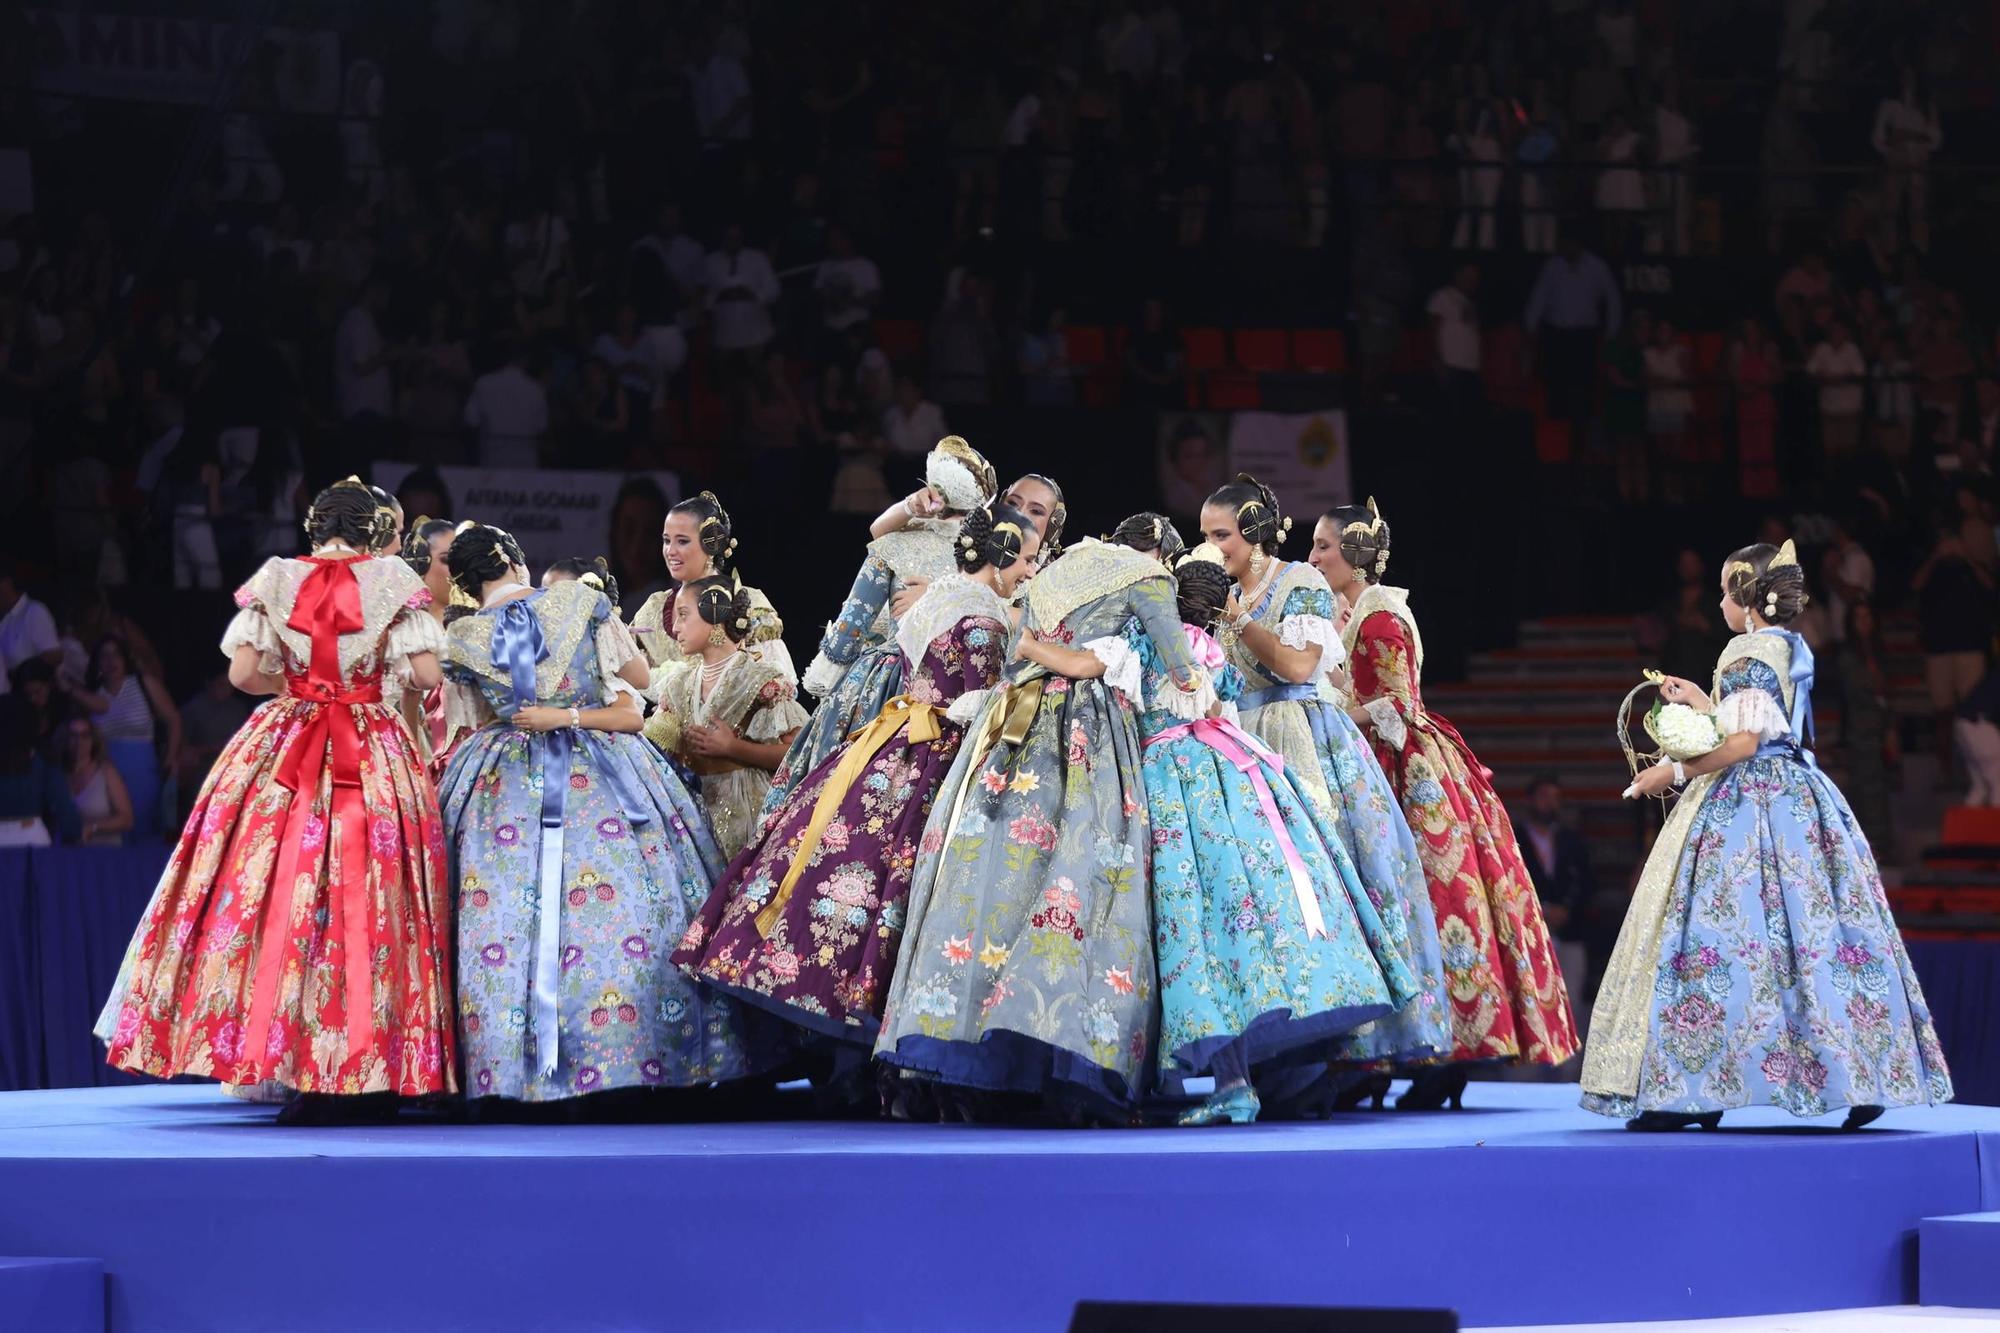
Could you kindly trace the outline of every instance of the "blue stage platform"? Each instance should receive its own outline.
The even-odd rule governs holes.
[[[276,1129],[271,1112],[193,1085],[0,1094],[0,1255],[101,1261],[108,1329],[466,1330],[985,1329],[1062,1330],[1078,1298],[1455,1307],[1469,1326],[1695,1317],[1904,1304],[1917,1300],[1919,1220],[2000,1207],[2000,1110],[1962,1106],[1893,1112],[1861,1135],[1795,1124],[1771,1111],[1734,1114],[1722,1132],[1640,1137],[1576,1109],[1571,1085],[1473,1084],[1464,1113],[1353,1113],[1327,1123],[1177,1131],[1074,1131],[801,1122],[546,1127],[409,1122],[379,1129]]]

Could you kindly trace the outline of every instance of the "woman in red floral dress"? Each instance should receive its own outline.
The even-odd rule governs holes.
[[[440,815],[433,786],[394,710],[382,701],[386,674],[420,692],[438,684],[443,633],[424,609],[431,595],[403,560],[376,556],[395,541],[396,519],[380,493],[351,478],[319,494],[306,521],[315,549],[307,559],[272,559],[235,595],[240,610],[222,638],[233,684],[249,693],[279,696],[258,709],[214,764],[137,934],[99,1027],[115,1068],[162,1077],[192,1073],[236,1086],[274,1083],[303,1093],[279,1117],[287,1123],[393,1116],[397,1097],[455,1091],[450,902]]]
[[[1332,680],[1348,694],[1349,713],[1373,738],[1377,757],[1399,796],[1417,842],[1435,912],[1452,1009],[1453,1049],[1446,1064],[1423,1071],[1398,1108],[1428,1109],[1460,1101],[1469,1062],[1500,1061],[1556,1065],[1570,1058],[1580,1047],[1565,988],[1537,898],[1509,819],[1490,777],[1449,722],[1424,708],[1420,691],[1423,645],[1403,590],[1380,585],[1389,556],[1390,530],[1371,500],[1367,508],[1344,506],[1324,516],[1315,529],[1311,560],[1347,608],[1342,630],[1352,681]]]

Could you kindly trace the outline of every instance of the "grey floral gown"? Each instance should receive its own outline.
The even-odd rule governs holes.
[[[1062,1084],[1109,1108],[1131,1104],[1152,1062],[1159,1015],[1147,866],[1152,834],[1142,773],[1143,745],[1134,708],[1100,679],[1073,681],[1017,659],[1008,686],[987,703],[939,792],[919,847],[902,950],[875,1051],[889,1065],[966,1088],[1037,1093]],[[1087,541],[1068,551],[1028,586],[1024,628],[1070,647],[1120,635],[1136,620],[1167,673],[1192,681],[1195,667],[1175,610],[1172,580],[1157,560],[1124,548]]]

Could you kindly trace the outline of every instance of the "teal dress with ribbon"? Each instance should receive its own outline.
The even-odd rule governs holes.
[[[536,734],[507,722],[523,706],[596,708],[614,699],[616,672],[639,651],[601,593],[571,581],[465,618],[449,630],[447,705],[481,724],[456,750],[440,789],[458,905],[458,1007],[467,1094],[544,1102],[617,1088],[694,1086],[757,1074],[782,1059],[776,1032],[759,1041],[745,1025],[758,1021],[726,999],[710,996],[671,966],[667,957],[722,871],[723,860],[699,804],[642,737],[565,728]]]
[[[1595,1004],[1582,1078],[1585,1108],[1624,1119],[1646,1111],[1696,1114],[1767,1104],[1806,1118],[1857,1105],[1895,1106],[1949,1100],[1952,1086],[1927,1006],[1899,935],[1869,843],[1844,798],[1807,748],[1812,736],[1813,654],[1799,634],[1765,628],[1735,638],[1721,656],[1714,695],[1721,735],[1755,734],[1761,743],[1749,758],[1688,783],[1648,857]]]

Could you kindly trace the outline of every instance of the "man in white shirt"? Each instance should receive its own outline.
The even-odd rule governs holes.
[[[1481,322],[1475,299],[1480,277],[1478,266],[1468,263],[1459,267],[1451,283],[1437,290],[1426,303],[1439,375],[1447,390],[1460,402],[1476,401],[1479,395],[1482,346]]]
[[[1872,558],[1864,546],[1853,536],[1844,520],[1836,519],[1833,525],[1834,547],[1826,553],[1823,565],[1830,636],[1834,642],[1844,642],[1848,608],[1855,603],[1872,602],[1876,584],[1876,571]]]
[[[691,98],[699,132],[705,143],[741,142],[750,139],[753,129],[751,86],[742,65],[717,49],[707,33],[696,34],[691,46],[687,70]]]
[[[1828,460],[1847,460],[1857,452],[1860,439],[1867,373],[1866,361],[1858,345],[1853,342],[1843,321],[1836,319],[1830,324],[1827,339],[1814,346],[1806,365],[1807,372],[1819,385],[1819,403],[1822,445]]]
[[[835,225],[828,233],[828,256],[818,267],[814,287],[819,300],[824,327],[831,333],[840,336],[869,319],[881,296],[880,272],[874,262],[856,253],[852,237],[844,226]]]
[[[40,659],[53,668],[61,663],[62,652],[53,617],[48,608],[20,590],[15,569],[0,564],[0,694],[11,691],[9,679],[14,671],[30,660]]]
[[[895,385],[896,400],[884,413],[883,433],[892,454],[912,459],[924,455],[948,433],[942,410],[926,398],[915,378],[907,373],[899,373]]]
[[[713,343],[719,352],[745,355],[759,352],[775,335],[770,311],[780,296],[780,285],[764,252],[745,247],[742,224],[733,222],[726,228],[724,246],[709,256],[705,287],[712,323]]]
[[[529,369],[526,346],[516,343],[506,364],[476,380],[465,408],[465,423],[478,433],[478,461],[485,467],[529,469],[539,466],[539,443],[548,426],[548,402],[545,386]]]
[[[378,320],[387,308],[389,293],[387,282],[378,276],[367,280],[360,299],[344,313],[336,332],[334,379],[338,406],[343,421],[352,422],[368,418],[387,421],[392,413],[393,386],[389,367],[391,355],[380,334]]]

